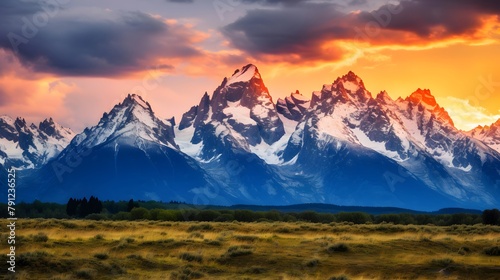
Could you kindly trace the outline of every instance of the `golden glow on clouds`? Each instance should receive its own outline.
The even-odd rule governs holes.
[[[485,108],[477,106],[472,106],[468,100],[461,99],[449,96],[445,98],[441,99],[441,104],[448,112],[453,119],[456,126],[466,131],[470,130],[474,128],[479,124],[484,125],[489,125],[496,122],[500,117],[500,111],[496,114],[492,114],[488,112]]]
[[[339,40],[328,40],[311,47],[305,60],[303,53],[272,54],[252,56],[232,47],[220,32],[210,28],[200,32],[200,23],[195,19],[166,19],[154,14],[155,19],[160,19],[169,27],[181,26],[179,31],[201,54],[190,58],[160,57],[151,62],[151,69],[146,69],[111,79],[90,78],[63,82],[64,77],[34,73],[11,58],[4,60],[9,55],[0,48],[0,72],[8,60],[9,71],[0,73],[0,111],[11,116],[29,116],[40,119],[52,116],[57,120],[71,118],[75,124],[79,116],[68,116],[75,111],[67,111],[68,96],[82,101],[87,94],[111,104],[129,91],[133,91],[146,80],[154,81],[164,76],[175,75],[182,78],[169,80],[156,86],[147,93],[164,104],[152,104],[156,107],[162,107],[166,103],[179,102],[182,106],[171,106],[172,113],[164,117],[175,115],[179,117],[192,105],[196,105],[205,91],[211,93],[224,77],[230,75],[233,70],[247,63],[253,63],[258,66],[266,84],[274,98],[283,97],[298,89],[305,97],[310,97],[312,91],[321,90],[322,85],[331,83],[338,77],[352,70],[363,79],[367,88],[375,95],[385,89],[393,99],[408,96],[418,88],[429,88],[437,100],[449,113],[458,128],[468,130],[480,124],[488,125],[500,118],[500,26],[498,16],[482,17],[482,27],[470,34],[450,37],[443,36],[446,30],[441,27],[433,28],[431,37],[424,39],[410,32],[377,29],[363,41],[349,39]],[[91,103],[82,102],[81,106],[92,106]],[[91,90],[97,92],[87,93],[82,90]],[[84,107],[78,114],[85,114]]]

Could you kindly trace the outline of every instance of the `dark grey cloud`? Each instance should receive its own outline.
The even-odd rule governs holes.
[[[249,11],[245,16],[226,26],[222,29],[222,33],[226,36],[235,47],[246,51],[253,55],[266,54],[276,55],[279,54],[289,54],[298,55],[302,58],[307,59],[313,59],[324,54],[321,50],[321,43],[326,40],[348,37],[351,32],[351,28],[346,21],[346,15],[336,10],[336,6],[324,4],[311,4],[306,6],[299,5],[282,9],[262,9]],[[330,54],[336,56],[335,52]]]
[[[0,5],[0,48],[14,52],[22,64],[38,72],[53,73],[68,76],[116,76],[144,70],[153,67],[158,58],[188,58],[201,55],[200,51],[192,43],[193,32],[187,28],[173,23],[169,24],[160,19],[141,12],[121,12],[92,9],[66,9],[53,7],[52,12],[37,2],[13,0],[1,0]]]
[[[222,32],[233,46],[255,56],[276,55],[281,55],[304,59],[312,59],[319,58],[326,60],[341,56],[338,49],[324,49],[323,43],[337,39],[362,40],[372,44],[410,44],[431,42],[448,38],[454,36],[471,35],[482,27],[484,16],[493,15],[500,15],[500,1],[481,0],[477,1],[461,0],[404,0],[399,2],[390,1],[371,12],[348,13],[343,12],[343,8],[334,3],[299,1],[294,5],[271,9],[261,9],[248,11],[245,16],[222,28]],[[405,36],[397,35],[386,31],[403,31],[415,34],[419,42],[411,41]],[[352,0],[349,4],[363,5],[366,1],[361,0]],[[277,0],[268,2],[278,3],[282,1]]]
[[[500,1],[482,0],[441,0],[437,1],[433,0],[403,0],[397,5],[384,5],[371,13],[363,12],[360,16],[361,22],[373,20],[374,15],[380,15],[381,22],[386,22],[383,27],[386,29],[406,31],[414,33],[422,38],[441,37],[470,34],[482,26],[482,18],[486,15],[500,15]],[[387,20],[387,11],[390,9],[400,11],[399,13],[391,15],[390,20]],[[435,34],[438,27],[441,30]]]

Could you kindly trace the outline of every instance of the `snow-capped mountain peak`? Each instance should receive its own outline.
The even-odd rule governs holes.
[[[413,93],[404,100],[409,103],[410,103],[414,106],[422,106],[434,115],[438,119],[442,121],[452,127],[454,127],[454,123],[446,110],[439,105],[429,89],[421,89],[419,88]]]
[[[348,93],[353,94],[357,93],[360,89],[362,90],[366,90],[363,82],[361,78],[357,76],[354,72],[350,71],[347,74],[341,77],[337,78],[333,84],[333,87],[336,88],[340,89],[341,88],[345,89]]]
[[[167,121],[163,121],[156,117],[149,103],[137,94],[129,94],[122,102],[114,106],[112,110],[108,113],[104,113],[103,116],[97,125],[91,128],[87,128],[83,133],[77,136],[75,144],[79,145],[83,143],[86,147],[93,147],[103,143],[118,139],[126,144],[135,145],[139,142],[146,141],[157,142],[164,145],[176,148],[172,123]]]
[[[303,116],[310,106],[310,100],[306,99],[297,89],[297,91],[286,97],[284,99],[280,98],[277,101],[276,106],[278,113],[284,117],[289,120],[295,121],[299,121]]]
[[[153,111],[149,103],[145,101],[142,97],[136,94],[129,94],[124,100],[121,104],[125,106],[129,106],[138,105],[147,110]]]
[[[435,98],[431,93],[429,89],[421,89],[419,88],[409,96],[406,100],[411,102],[415,105],[422,104],[424,104],[430,108],[433,109],[437,106],[437,103]]]
[[[361,78],[357,76],[354,72],[350,71],[346,75],[339,77],[331,84],[325,84],[320,92],[314,92],[311,104],[313,108],[318,102],[325,103],[327,107],[338,103],[341,104],[345,104],[349,103],[353,104],[357,107],[363,107],[367,105],[368,101],[372,99],[371,93],[365,88],[364,83]]]
[[[75,135],[75,134],[71,129],[67,128],[64,127],[57,123],[51,118],[47,119],[46,119],[39,124],[39,129],[49,136],[51,136],[57,139],[67,139],[69,144],[69,142]]]
[[[235,71],[230,78],[225,78],[221,84],[210,97],[206,93],[202,98],[198,106],[192,107],[189,112],[183,115],[180,130],[192,130],[193,136],[190,143],[200,146],[199,156],[207,160],[211,159],[230,149],[240,149],[248,152],[257,147],[271,145],[280,139],[285,133],[283,124],[279,117],[271,96],[256,66],[249,64]],[[183,133],[183,139],[188,135]]]
[[[235,71],[231,77],[226,79],[224,85],[225,86],[229,86],[236,83],[243,82],[248,82],[255,78],[255,79],[262,80],[261,76],[256,66],[252,64],[248,64],[248,65],[236,70]]]
[[[481,126],[481,125],[475,128],[470,131],[466,132],[467,135],[476,139],[480,140],[498,152],[500,152],[500,119],[494,123],[490,125]]]
[[[375,99],[378,100],[376,101],[382,104],[390,104],[394,102],[394,101],[389,95],[386,91],[382,91],[378,94],[377,95]]]
[[[2,116],[0,119],[0,163],[3,164],[7,162],[11,165],[21,169],[37,168],[44,164],[56,156],[69,144],[75,133],[69,129],[62,126],[55,122],[52,118],[44,120],[39,126],[32,124],[28,124],[25,119],[17,117],[15,120],[7,116]]]

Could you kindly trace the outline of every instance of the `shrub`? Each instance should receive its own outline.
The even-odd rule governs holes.
[[[171,273],[170,278],[172,280],[183,280],[198,279],[203,277],[204,275],[201,273],[193,270],[189,267],[186,267]]]
[[[135,207],[137,208],[133,208],[130,212],[131,218],[133,220],[141,220],[150,219],[149,209],[148,211],[146,208],[140,207]]]
[[[189,262],[191,262],[195,261],[201,263],[203,259],[204,258],[200,255],[193,254],[186,252],[184,253],[182,253],[179,257],[180,259],[185,260]]]
[[[447,267],[453,264],[455,262],[452,259],[448,258],[444,258],[442,259],[433,259],[431,260],[431,264],[436,266],[443,267]]]
[[[198,238],[203,239],[204,237],[204,235],[202,233],[198,232],[193,232],[187,237],[190,238]]]
[[[347,276],[343,275],[339,276],[337,276],[329,278],[329,280],[349,280],[349,278]]]
[[[214,229],[212,225],[208,224],[196,224],[198,225],[193,225],[188,228],[187,231],[187,232],[200,231],[210,231]]]
[[[121,211],[112,216],[113,220],[131,220],[131,213],[129,212],[125,212]]]
[[[233,215],[226,213],[224,214],[223,214],[217,217],[214,221],[217,222],[229,222],[234,220],[235,219]]]
[[[60,223],[64,228],[73,229],[77,228],[78,227],[77,224],[71,222],[61,221]]]
[[[245,271],[245,273],[252,274],[262,274],[266,272],[267,271],[266,268],[258,267],[251,267]]]
[[[135,239],[131,237],[128,237],[124,240],[128,243],[132,243],[135,242]]]
[[[94,239],[97,240],[104,240],[104,235],[100,234],[98,234],[94,236]]]
[[[242,246],[233,246],[229,247],[227,252],[225,255],[229,257],[235,257],[249,255],[253,253],[252,247],[250,246],[240,245]]]
[[[306,262],[305,263],[304,265],[308,267],[315,267],[319,264],[319,260],[315,259],[311,260],[310,260]]]
[[[464,246],[462,247],[458,250],[458,254],[463,255],[465,255],[471,252],[470,248]]]
[[[243,235],[238,235],[234,236],[234,239],[240,241],[254,242],[254,241],[258,240],[258,237],[257,236]]]
[[[33,236],[33,241],[38,242],[47,242],[49,238],[48,237],[45,233],[39,233]]]
[[[348,252],[349,250],[348,246],[346,244],[342,243],[337,243],[339,244],[335,244],[328,247],[327,250],[329,253],[340,252]]]
[[[33,252],[29,252],[20,254],[16,261],[16,263],[20,266],[24,267],[25,266],[33,266],[40,263],[46,263],[51,256],[46,252],[44,251],[37,251]]]
[[[94,213],[92,214],[90,214],[85,217],[85,219],[91,220],[95,220],[97,221],[102,220],[106,220],[107,218],[108,217],[104,214],[100,214]]]
[[[275,232],[278,233],[292,233],[292,229],[291,229],[288,227],[283,227],[276,229]]]
[[[101,260],[104,260],[109,258],[108,254],[104,253],[96,253],[98,254],[94,254],[94,257]]]
[[[222,242],[217,240],[205,240],[205,243],[212,246],[218,246],[216,247],[222,246]]]
[[[90,271],[86,270],[80,270],[75,273],[75,275],[76,277],[82,279],[92,279],[92,275]]]
[[[487,255],[492,256],[500,256],[500,246],[496,246],[492,247],[484,249],[484,253]]]

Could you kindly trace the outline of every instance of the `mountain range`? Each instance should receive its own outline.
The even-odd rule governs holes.
[[[177,200],[195,204],[220,204],[289,205],[299,203],[328,203],[344,205],[404,207],[419,210],[433,210],[446,207],[488,208],[500,206],[500,121],[489,126],[480,126],[467,132],[457,129],[447,112],[427,89],[419,89],[407,97],[394,100],[384,91],[374,95],[366,89],[360,77],[350,72],[306,97],[297,91],[274,102],[256,66],[247,64],[222,81],[212,94],[205,93],[198,104],[188,110],[177,125],[174,119],[162,120],[156,116],[151,105],[139,96],[132,93],[103,116],[99,123],[77,135],[49,119],[37,125],[29,125],[21,118],[14,120],[5,116],[0,118],[0,163],[4,169],[13,166],[19,169],[18,196],[25,201],[39,200],[65,202],[71,197],[97,196],[101,199]]]

